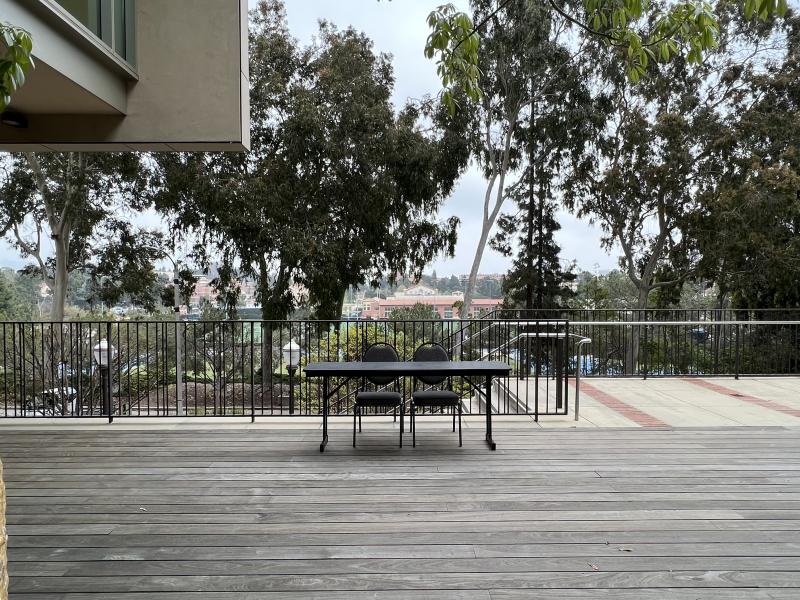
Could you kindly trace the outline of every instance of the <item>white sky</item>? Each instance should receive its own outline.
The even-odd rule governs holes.
[[[392,54],[396,81],[394,100],[396,106],[402,105],[407,98],[419,98],[427,94],[435,95],[440,89],[434,63],[423,56],[423,50],[428,31],[425,18],[442,0],[285,0],[290,31],[300,42],[307,43],[316,32],[318,20],[325,19],[342,28],[350,25],[367,34],[375,43],[375,51]],[[476,169],[470,169],[462,177],[441,211],[442,218],[456,214],[461,220],[455,258],[437,260],[429,270],[435,269],[438,275],[464,274],[469,271],[479,236],[483,196],[485,188],[484,180]],[[577,219],[568,213],[559,211],[559,220],[562,226],[556,237],[562,248],[562,260],[576,260],[580,268],[608,270],[617,266],[617,258],[607,254],[600,248],[600,229]],[[481,264],[481,273],[506,272],[511,261],[487,248]],[[25,263],[8,243],[0,242],[0,266],[20,267]],[[143,215],[139,221],[150,228],[160,221],[153,215]],[[455,0],[456,4],[466,8],[467,0]],[[252,7],[257,0],[249,0]]]

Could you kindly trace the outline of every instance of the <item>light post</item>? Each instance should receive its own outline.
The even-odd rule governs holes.
[[[111,386],[110,366],[116,355],[116,348],[105,339],[101,339],[93,348],[93,357],[95,364],[99,367],[101,376],[101,394],[103,409],[102,407],[103,414],[108,417],[109,423],[113,422],[113,417],[111,407],[111,395],[112,391]]]
[[[283,360],[287,368],[289,375],[289,414],[294,414],[294,398],[293,383],[294,375],[298,368],[300,361],[300,347],[292,338],[282,349]]]
[[[167,256],[173,265],[173,309],[176,331],[176,412],[179,417],[185,414],[185,410],[183,398],[183,336],[178,324],[181,320],[180,307],[180,290],[179,288],[180,280],[177,263],[171,257]]]

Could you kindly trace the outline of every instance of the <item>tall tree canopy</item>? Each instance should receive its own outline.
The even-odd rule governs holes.
[[[772,47],[771,25],[746,22],[732,6],[722,20],[723,34],[718,52],[700,67],[691,66],[681,56],[667,64],[653,66],[647,79],[634,86],[611,67],[604,69],[602,82],[611,90],[609,125],[597,143],[598,157],[585,171],[576,172],[567,189],[567,199],[577,210],[578,214],[598,223],[605,233],[603,244],[610,249],[618,247],[622,250],[621,266],[639,291],[638,309],[646,308],[652,291],[681,285],[688,277],[696,276],[700,255],[691,228],[706,196],[714,193],[719,183],[720,153],[718,147],[729,133],[732,116],[740,113],[744,83],[759,69],[757,60]]]
[[[526,185],[529,192],[535,187],[537,197],[548,198],[558,182],[587,158],[588,141],[602,124],[604,116],[595,106],[596,100],[587,85],[589,65],[583,55],[584,47],[570,29],[569,24],[557,20],[551,8],[544,0],[505,3],[501,10],[494,10],[492,0],[472,0],[474,19],[484,23],[480,70],[481,97],[468,111],[472,116],[472,151],[487,181],[483,205],[482,226],[465,291],[464,314],[469,313],[484,250],[510,192]],[[510,228],[528,227],[517,221],[517,215],[503,220]],[[525,260],[528,269],[533,254],[529,252]],[[534,209],[534,204],[526,201],[526,205]]]
[[[653,63],[665,63],[677,57],[690,64],[700,65],[707,53],[717,48],[721,37],[720,14],[732,6],[747,20],[757,18],[764,22],[774,16],[783,16],[787,10],[787,0],[743,0],[714,4],[705,0],[656,1],[640,0],[582,0],[575,2],[560,0],[544,0],[561,21],[574,24],[584,36],[593,38],[610,49],[609,64],[635,84],[642,78]],[[443,99],[453,112],[456,105],[454,90],[463,90],[471,100],[478,100],[483,92],[480,67],[484,29],[496,13],[515,5],[523,7],[527,3],[537,3],[541,0],[497,0],[491,4],[491,12],[475,19],[450,3],[440,6],[429,15],[428,22],[431,32],[425,47],[426,56],[437,59],[437,70],[444,86]],[[520,47],[518,51],[522,54],[526,48]]]
[[[131,153],[34,153],[16,154],[6,157],[0,183],[0,231],[19,251],[22,256],[33,261],[28,270],[40,276],[52,293],[51,321],[63,321],[69,273],[77,269],[91,268],[92,261],[101,257],[104,248],[127,242],[131,250],[122,256],[134,259],[131,264],[118,260],[114,261],[114,270],[136,267],[137,274],[128,276],[125,280],[135,288],[153,272],[152,262],[142,259],[149,255],[139,235],[134,234],[126,215],[145,207],[144,190],[146,181],[139,156]],[[114,285],[117,295],[127,291],[125,281],[117,280]],[[109,246],[110,240],[117,240],[115,245]]]
[[[303,285],[319,319],[339,318],[346,288],[406,273],[416,274],[439,253],[453,253],[457,220],[438,221],[435,214],[468,160],[467,146],[455,121],[443,110],[428,102],[421,106],[407,105],[396,115],[390,97],[394,82],[389,57],[375,54],[370,39],[351,29],[341,31],[322,22],[315,45],[302,49],[288,34],[282,2],[263,0],[252,14],[250,44],[252,124],[252,151],[243,155],[158,155],[158,207],[170,216],[179,231],[196,234],[200,253],[209,242],[223,265],[219,285],[224,290],[237,272],[256,278],[264,319],[286,318],[297,303],[292,283]]]
[[[606,125],[606,96],[590,92],[590,61],[585,47],[559,39],[559,35],[549,35],[539,45],[536,69],[530,73],[530,96],[525,119],[516,130],[515,145],[520,153],[524,168],[520,178],[508,191],[507,196],[516,206],[514,211],[502,215],[498,221],[498,232],[489,244],[506,256],[516,255],[512,267],[502,286],[507,306],[529,308],[554,308],[562,305],[571,294],[569,284],[576,276],[562,266],[554,233],[560,229],[556,216],[562,187],[571,172],[583,169],[592,156],[593,142]],[[551,11],[545,10],[540,26],[559,29]]]
[[[785,54],[768,61],[763,71],[746,73],[736,97],[737,110],[731,113],[725,124],[725,132],[710,150],[713,154],[718,184],[703,190],[701,210],[694,215],[694,231],[702,258],[698,274],[717,283],[722,300],[728,297],[736,308],[800,307],[800,146],[800,18],[793,15],[787,20]]]
[[[499,221],[499,232],[492,242],[493,247],[506,256],[516,255],[502,286],[505,306],[509,308],[548,309],[564,307],[573,294],[570,284],[576,277],[571,268],[563,266],[560,256],[561,249],[553,235],[561,228],[556,218],[556,203],[549,198],[541,196],[535,200],[531,198],[527,190],[518,188],[512,191],[511,197],[515,200],[519,210],[516,214],[506,215]],[[513,244],[516,239],[516,252]]]

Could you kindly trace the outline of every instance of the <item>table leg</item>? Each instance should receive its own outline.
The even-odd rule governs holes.
[[[491,450],[496,450],[496,446],[492,436],[492,422],[491,418],[492,408],[491,389],[492,381],[492,377],[488,376],[485,383],[486,389],[485,391],[486,395],[486,442]]]
[[[326,446],[328,442],[328,414],[329,392],[329,378],[325,375],[323,378],[323,392],[322,397],[323,407],[322,405],[323,413],[323,437],[320,446],[320,452],[324,452]]]

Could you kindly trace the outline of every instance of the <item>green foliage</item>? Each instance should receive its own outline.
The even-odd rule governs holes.
[[[427,40],[425,48],[425,56],[429,59],[437,58],[437,72],[445,89],[442,95],[442,101],[451,114],[455,113],[457,103],[453,89],[458,86],[471,101],[478,101],[482,94],[479,86],[480,72],[478,66],[478,53],[480,38],[469,15],[459,11],[451,4],[445,4],[430,13],[427,19],[428,25],[432,31]]]
[[[6,160],[6,169],[0,179],[0,193],[4,201],[0,205],[0,230],[23,257],[31,259],[32,263],[26,270],[43,280],[53,293],[51,317],[54,321],[62,320],[67,293],[69,272],[84,268],[90,259],[109,245],[109,240],[129,230],[130,225],[118,218],[118,212],[145,209],[148,204],[143,193],[147,180],[140,155],[132,153],[30,153],[10,155]],[[53,251],[43,245],[44,238],[51,240]],[[23,227],[23,223],[30,223],[32,232]]]
[[[593,38],[613,49],[616,63],[621,62],[629,81],[638,83],[653,63],[670,61],[682,55],[689,64],[701,64],[707,54],[718,46],[720,37],[719,16],[710,3],[704,0],[689,0],[673,3],[638,0],[582,0],[579,6],[560,3],[556,0],[522,0],[527,3],[546,5],[567,23],[577,26],[585,37]],[[443,96],[453,109],[452,95],[456,89],[466,90],[469,98],[480,98],[480,46],[479,31],[488,18],[475,25],[467,14],[458,10],[453,4],[446,4],[431,13],[427,19],[431,33],[424,48],[426,56],[437,60],[439,74],[444,90]],[[787,0],[744,0],[741,4],[746,19],[758,18],[763,21],[775,16],[785,16],[787,9]],[[494,14],[514,3],[498,0]]]
[[[505,256],[516,256],[503,285],[506,306],[517,308],[554,308],[562,305],[571,294],[569,283],[575,278],[569,269],[562,268],[559,258],[560,249],[553,236],[560,227],[556,219],[558,189],[561,182],[588,160],[592,160],[591,143],[606,126],[606,116],[601,109],[605,97],[592,93],[590,86],[591,63],[585,57],[575,53],[568,36],[562,36],[556,25],[554,12],[529,2],[530,11],[524,14],[509,10],[509,18],[515,27],[524,27],[531,43],[525,48],[529,94],[526,118],[516,127],[513,148],[523,166],[520,178],[506,191],[506,196],[514,202],[516,210],[499,216],[497,233],[489,245]],[[493,43],[487,43],[487,53],[494,48]],[[498,57],[513,50],[513,46]]]
[[[239,274],[252,277],[258,284],[258,295],[264,319],[285,319],[299,304],[291,285],[302,284],[319,319],[339,319],[346,289],[402,274],[418,274],[438,253],[453,254],[457,218],[440,222],[435,215],[467,161],[468,151],[456,123],[442,107],[430,101],[404,107],[396,115],[390,100],[394,81],[389,57],[375,53],[370,39],[352,29],[341,30],[322,22],[315,45],[303,48],[288,34],[281,2],[260,2],[253,13],[250,41],[252,151],[242,155],[158,155],[157,207],[170,215],[177,231],[198,233],[202,242],[196,251],[198,262],[208,261],[207,244],[222,257],[218,285],[228,305],[235,305],[236,289],[232,284]]]
[[[399,321],[428,320],[439,319],[440,315],[435,311],[431,305],[425,304],[418,302],[412,306],[395,309],[389,315],[389,320]]]
[[[800,307],[800,228],[800,123],[797,116],[800,112],[800,19],[793,17],[788,22],[787,51],[784,59],[771,65],[765,73],[744,73],[739,108],[725,123],[724,134],[718,137],[710,148],[717,184],[703,189],[703,208],[694,215],[693,227],[702,259],[699,270],[701,275],[717,282],[721,296],[729,298],[735,308]]]
[[[555,207],[552,202],[546,202],[540,216],[536,207],[523,195],[516,199],[521,209],[520,214],[502,217],[499,223],[499,232],[492,242],[494,248],[509,257],[513,252],[511,243],[517,235],[519,248],[512,266],[503,283],[504,303],[505,308],[540,308],[549,309],[563,307],[573,294],[570,284],[576,277],[571,268],[564,269],[559,256],[560,248],[553,236],[560,228],[555,216]]]
[[[154,310],[159,297],[157,286],[159,281],[153,265],[163,256],[162,246],[163,242],[161,233],[138,229],[131,229],[129,223],[111,219],[105,228],[111,235],[96,247],[97,260],[88,267],[91,285],[90,305],[98,301],[110,306],[117,304],[124,298],[133,305],[142,307],[149,311]]]
[[[586,272],[580,273],[577,277],[578,284],[575,295],[569,301],[570,308],[585,309],[628,309],[636,307],[637,297],[637,289],[627,276],[619,270],[613,270],[606,274],[596,275]]]
[[[6,46],[5,52],[0,58],[0,112],[4,111],[11,101],[11,95],[24,84],[28,70],[35,66],[31,55],[33,47],[32,39],[29,33],[25,30],[5,22],[0,22],[0,38]]]
[[[24,297],[20,292],[17,285],[17,280],[21,277],[3,271],[0,275],[0,321],[30,320],[32,317],[32,305]]]

